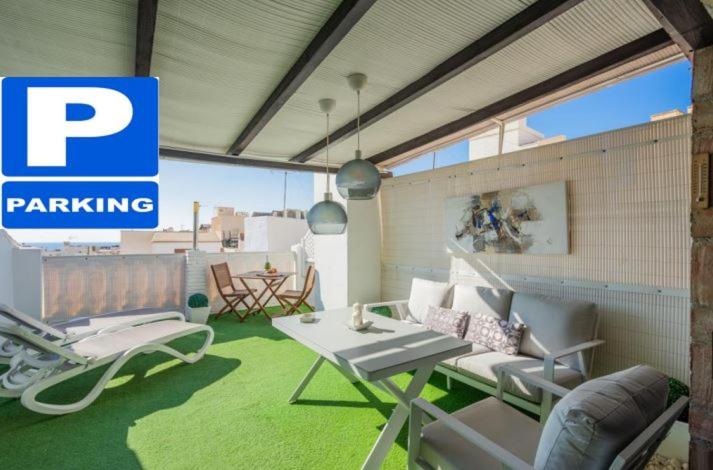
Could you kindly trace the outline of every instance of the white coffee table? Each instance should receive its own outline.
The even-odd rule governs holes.
[[[375,469],[379,468],[407,419],[411,400],[419,396],[437,363],[445,359],[471,352],[471,343],[428,330],[418,326],[371,313],[365,313],[364,319],[373,321],[373,325],[366,330],[357,332],[349,329],[346,325],[351,319],[351,307],[317,312],[315,323],[301,323],[298,316],[275,318],[272,323],[274,327],[316,352],[319,356],[289,399],[290,404],[296,402],[325,359],[331,363],[351,381],[361,380],[368,381],[393,396],[397,400],[397,405],[362,467],[364,469]],[[412,370],[417,371],[404,391],[392,381],[391,377]]]

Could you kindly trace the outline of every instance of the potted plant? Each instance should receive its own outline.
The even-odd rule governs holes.
[[[190,296],[188,300],[188,317],[191,322],[201,324],[206,324],[210,313],[210,307],[208,297],[201,293],[195,293]]]

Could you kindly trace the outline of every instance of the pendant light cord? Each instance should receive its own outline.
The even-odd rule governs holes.
[[[360,150],[360,90],[357,90],[357,150]]]
[[[327,185],[326,183],[327,193],[331,192],[330,191],[330,186],[329,163],[329,124],[330,114],[326,112],[326,118],[327,116],[326,123],[326,175]]]

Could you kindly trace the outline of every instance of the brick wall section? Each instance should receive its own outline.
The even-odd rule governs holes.
[[[691,443],[690,450],[691,469],[713,469],[713,266],[713,209],[703,209],[691,208],[692,257],[691,262],[691,396],[690,423]],[[713,153],[713,46],[695,51],[692,96],[693,103],[692,132],[692,154]]]

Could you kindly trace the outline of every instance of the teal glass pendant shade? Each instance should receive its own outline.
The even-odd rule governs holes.
[[[347,225],[347,215],[343,207],[340,203],[333,201],[331,193],[325,193],[325,199],[311,207],[307,214],[307,224],[314,235],[335,235],[344,233]]]
[[[336,184],[339,194],[344,198],[350,200],[366,200],[374,198],[379,190],[381,182],[381,177],[377,168],[370,162],[361,159],[361,152],[357,150],[356,154],[356,158],[348,162],[342,166],[336,176]]]

